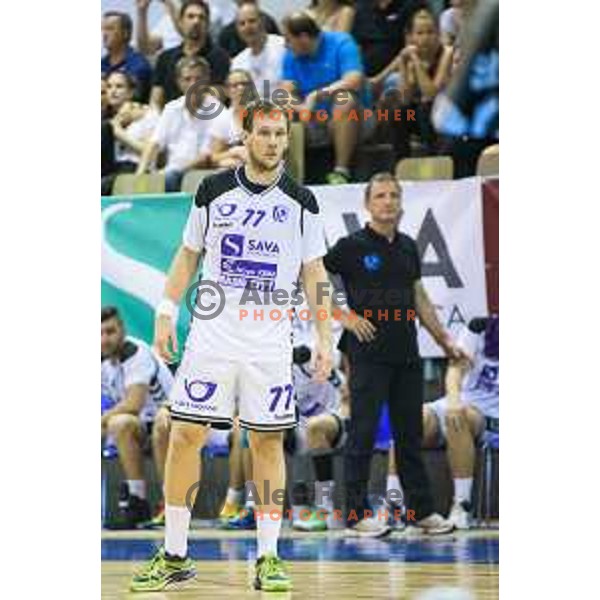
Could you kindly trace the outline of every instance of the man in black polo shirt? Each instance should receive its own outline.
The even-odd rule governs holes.
[[[209,6],[202,0],[184,0],[181,6],[179,23],[184,40],[181,45],[162,52],[159,56],[155,67],[151,99],[151,103],[161,109],[168,102],[180,96],[180,92],[177,83],[176,66],[180,58],[184,56],[196,56],[204,58],[210,64],[211,83],[223,83],[229,71],[229,57],[221,48],[213,44],[208,33],[209,21]]]
[[[394,435],[398,469],[408,508],[415,511],[416,524],[429,534],[447,533],[454,527],[434,511],[429,483],[421,457],[423,386],[422,362],[419,354],[415,316],[450,357],[457,358],[463,356],[441,324],[421,282],[420,258],[416,244],[411,238],[397,231],[402,211],[400,184],[388,172],[373,176],[366,189],[365,200],[371,219],[364,229],[339,240],[325,257],[324,264],[330,273],[340,275],[346,291],[349,308],[366,318],[344,316],[343,322],[346,329],[342,343],[350,361],[351,414],[346,451],[346,481],[348,508],[356,510],[356,516],[350,516],[348,524],[357,535],[378,537],[389,533],[390,528],[384,519],[364,513],[368,478],[376,431],[383,403],[388,401],[390,419]]]

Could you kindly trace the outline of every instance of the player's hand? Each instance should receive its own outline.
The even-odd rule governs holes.
[[[462,404],[459,402],[450,402],[447,407],[446,414],[446,419],[448,428],[458,433],[464,430],[466,424],[462,410]]]
[[[361,343],[374,341],[377,330],[374,324],[359,315],[354,315],[352,316],[347,316],[342,319],[343,326],[357,337]]]
[[[178,350],[177,335],[175,325],[171,317],[163,314],[156,316],[155,325],[154,346],[158,354],[162,358],[168,363],[174,362],[174,357],[173,352],[177,354]]]
[[[471,356],[463,349],[459,346],[455,344],[449,336],[441,341],[439,345],[443,349],[447,356],[450,360],[459,361],[465,361],[472,365],[473,360]]]
[[[330,376],[333,366],[332,350],[324,348],[318,343],[313,354],[313,378],[316,383],[325,383]]]

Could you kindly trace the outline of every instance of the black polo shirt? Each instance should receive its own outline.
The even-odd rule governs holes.
[[[414,285],[421,277],[421,264],[415,240],[398,231],[392,241],[377,233],[368,224],[365,228],[339,240],[323,259],[328,272],[340,275],[345,288],[349,307],[362,316],[365,310],[372,310],[372,316],[367,318],[378,328],[374,341],[362,343],[352,334],[345,332],[339,348],[353,360],[362,359],[395,364],[410,364],[419,360],[416,322],[414,318],[416,311]],[[414,312],[411,320],[409,310]]]
[[[366,75],[371,78],[385,68],[404,46],[404,33],[410,17],[418,8],[423,8],[427,4],[422,0],[392,0],[383,10],[375,0],[358,0],[356,7],[356,13],[353,25],[352,34],[361,48]]]
[[[162,87],[165,94],[165,102],[168,102],[181,96],[181,92],[178,88],[176,74],[176,67],[177,63],[184,55],[183,44],[176,47],[163,51],[159,56],[156,63],[153,80],[153,85]],[[224,83],[229,71],[229,58],[225,51],[211,42],[209,38],[207,38],[206,44],[196,56],[203,57],[210,64],[211,75],[210,79],[212,83]]]

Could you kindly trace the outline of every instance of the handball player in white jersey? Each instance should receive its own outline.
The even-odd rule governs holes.
[[[475,443],[484,434],[490,436],[498,435],[499,426],[499,317],[473,319],[463,330],[456,343],[473,359],[450,362],[446,376],[446,396],[436,401],[424,405],[424,446],[437,446],[441,441],[445,441],[451,471],[454,482],[454,499],[449,519],[457,529],[468,529],[470,524],[472,480],[475,463]]]
[[[285,489],[284,430],[296,427],[295,404],[292,377],[291,323],[287,311],[291,310],[296,282],[301,279],[312,312],[323,317],[316,322],[317,336],[314,352],[315,378],[323,381],[329,376],[332,365],[330,306],[327,297],[318,302],[317,285],[328,286],[328,277],[321,260],[326,250],[322,216],[313,193],[296,183],[282,168],[289,139],[288,115],[270,103],[258,102],[248,106],[243,125],[248,162],[243,166],[208,176],[198,186],[180,247],[170,269],[163,300],[157,310],[155,346],[167,361],[177,346],[175,330],[176,312],[197,271],[201,256],[203,277],[198,289],[192,325],[170,398],[172,425],[165,477],[166,525],[164,546],[131,583],[131,591],[157,591],[171,588],[196,577],[195,563],[187,556],[188,531],[193,504],[199,467],[198,449],[205,444],[210,427],[230,428],[237,408],[240,425],[250,430],[253,476],[262,503],[256,507],[264,516],[257,521],[257,554],[255,587],[267,591],[288,591],[292,584],[276,551],[283,507],[272,492]],[[275,292],[269,304],[260,303],[266,292]],[[270,497],[264,497],[265,481],[269,481]],[[258,291],[259,298],[247,294]]]

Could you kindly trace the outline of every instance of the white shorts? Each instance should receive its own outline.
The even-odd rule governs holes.
[[[258,362],[240,359],[224,358],[186,350],[170,394],[172,419],[210,425],[221,430],[233,427],[233,418],[238,413],[240,426],[259,431],[276,431],[296,427],[296,406],[292,381],[292,371],[291,356],[283,359]]]
[[[474,402],[467,397],[463,397],[463,404],[474,408],[485,418],[497,419],[498,409],[498,398],[490,398],[480,401]],[[435,414],[441,434],[445,440],[447,437],[446,415],[448,402],[445,396],[437,400],[425,404],[424,406]]]

